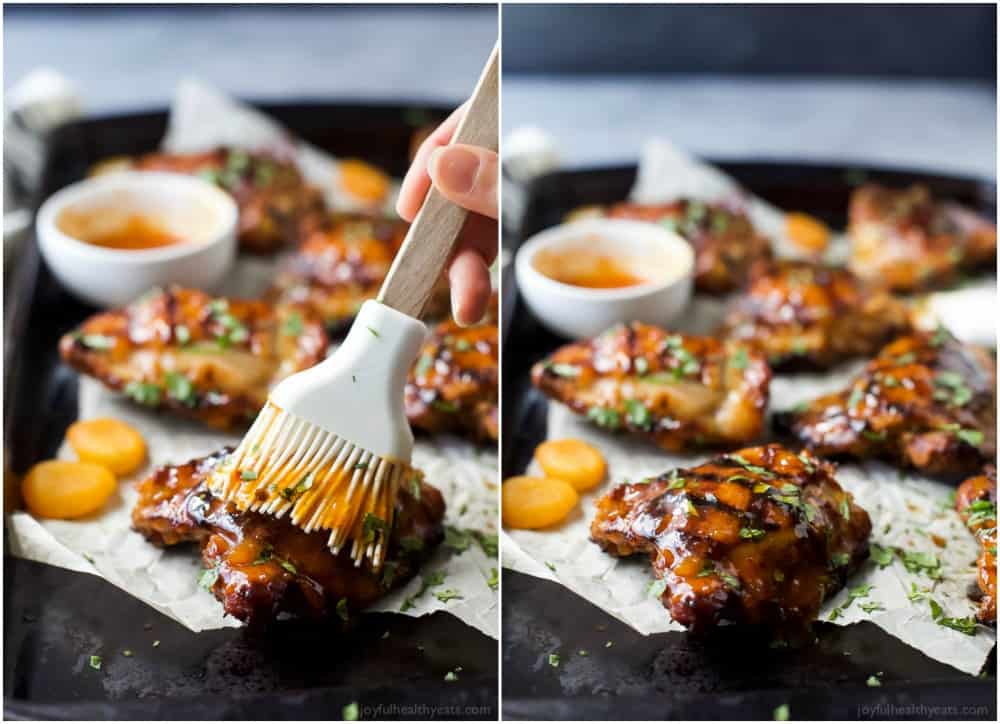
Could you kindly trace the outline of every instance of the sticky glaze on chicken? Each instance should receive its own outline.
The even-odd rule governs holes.
[[[853,571],[867,558],[871,523],[868,515],[834,479],[834,467],[807,452],[797,454],[775,443],[722,455],[692,469],[679,469],[645,481],[621,484],[599,500],[591,529],[592,539],[614,556],[648,555],[662,587],[661,601],[675,621],[697,632],[729,624],[755,625],[790,633],[804,628],[814,621],[824,600],[839,590]]]
[[[355,567],[347,549],[334,556],[327,547],[328,535],[322,532],[304,533],[286,520],[255,513],[238,513],[235,507],[211,496],[205,481],[215,467],[221,464],[229,450],[180,465],[161,467],[139,485],[139,498],[132,512],[133,527],[155,545],[170,546],[187,542],[199,542],[206,571],[202,581],[223,605],[225,612],[253,626],[267,625],[283,613],[311,619],[341,618],[364,608],[410,579],[443,537],[444,502],[439,490],[417,478],[400,492],[388,555],[382,570],[375,572],[366,566]]]
[[[125,167],[146,171],[162,171],[197,175],[215,184],[232,195],[239,208],[238,239],[243,250],[264,254],[272,253],[295,242],[298,238],[298,227],[309,216],[323,213],[325,206],[321,192],[306,183],[294,163],[266,153],[245,151],[233,148],[219,148],[199,153],[153,153],[94,168],[93,173]]]
[[[734,304],[727,317],[724,333],[733,338],[751,342],[764,352],[773,368],[811,367],[823,368],[852,357],[872,355],[885,343],[908,328],[907,312],[903,303],[881,288],[860,279],[845,269],[787,260],[759,263],[752,269],[747,290]]]
[[[688,199],[682,199],[666,204],[638,204],[625,202],[602,208],[597,212],[609,217],[647,221],[660,224],[678,233],[693,245],[695,256],[695,286],[697,291],[712,294],[726,293],[741,287],[751,264],[761,259],[771,258],[770,241],[757,232],[745,214],[721,204],[711,204]]]
[[[463,328],[450,320],[438,324],[425,344],[408,378],[405,394],[406,413],[413,427],[428,432],[456,432],[481,440],[498,440],[498,325],[489,322],[473,327]]]
[[[251,421],[265,403],[270,388],[284,377],[317,364],[324,358],[328,342],[323,326],[304,311],[289,307],[275,308],[267,302],[217,298],[196,290],[174,287],[152,291],[126,308],[96,314],[60,341],[60,354],[69,365],[148,407],[168,410],[224,429]]]
[[[886,459],[905,467],[912,467],[931,475],[954,476],[972,474],[996,454],[996,395],[995,360],[980,348],[961,344],[943,328],[933,333],[919,333],[899,338],[883,348],[845,390],[816,399],[799,409],[779,414],[775,419],[777,428],[791,433],[819,455]]]
[[[869,183],[857,189],[850,199],[848,232],[852,241],[850,267],[857,275],[884,283],[892,290],[906,292],[940,287],[956,281],[960,273],[993,266],[996,255],[997,234],[995,225],[960,205],[934,199],[926,187],[916,185],[906,189],[890,189]]]
[[[979,603],[977,618],[982,623],[996,623],[997,577],[997,562],[996,558],[997,530],[996,503],[997,497],[996,470],[993,465],[987,465],[981,474],[968,478],[959,486],[956,497],[956,508],[969,529],[980,541],[981,551],[977,561],[978,571],[978,589],[976,597]]]
[[[641,323],[615,326],[596,338],[564,346],[532,368],[532,382],[546,395],[565,404],[602,427],[612,430],[623,430],[649,438],[664,449],[679,450],[695,446],[741,444],[753,440],[762,432],[771,372],[763,356],[742,343],[672,333]]]
[[[334,331],[345,330],[364,301],[375,298],[404,239],[408,226],[404,221],[355,214],[339,214],[312,219],[304,225],[302,243],[277,277],[272,294],[280,303],[304,304],[309,307]],[[447,285],[439,284],[425,317],[440,316],[447,308],[448,298]]]

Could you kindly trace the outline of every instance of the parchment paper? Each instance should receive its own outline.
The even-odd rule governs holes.
[[[37,520],[24,511],[11,513],[9,520],[11,554],[65,568],[98,575],[194,631],[241,625],[223,616],[221,605],[196,583],[201,567],[198,551],[191,546],[175,550],[155,548],[131,529],[130,512],[138,495],[132,486],[154,467],[169,463],[181,463],[239,442],[241,436],[217,433],[197,423],[175,419],[139,408],[90,379],[81,377],[79,393],[79,419],[109,416],[131,423],[143,434],[148,446],[148,466],[137,474],[120,482],[117,494],[98,515],[79,521]],[[443,609],[495,639],[498,635],[496,577],[497,557],[487,554],[479,543],[466,540],[453,547],[443,545],[422,568],[417,578],[380,601],[371,610],[401,612],[416,617]],[[164,146],[171,150],[197,150],[225,143],[254,148],[292,145],[300,159],[335,168],[336,160],[297,141],[266,116],[230,100],[195,81],[185,81],[178,90]],[[444,495],[447,504],[446,525],[491,536],[497,534],[497,457],[495,448],[482,448],[451,436],[418,439],[413,462]],[[273,278],[276,261],[242,256],[218,293],[250,298],[261,295]],[[64,442],[59,457],[76,459]],[[424,586],[423,579],[438,580],[443,573],[442,583]],[[435,595],[444,591],[454,592],[458,597]]]
[[[995,631],[979,625],[972,637],[935,622],[925,594],[942,606],[945,617],[966,617],[975,612],[965,590],[975,579],[978,544],[950,505],[953,487],[876,463],[840,466],[837,479],[869,513],[873,522],[872,543],[935,555],[940,564],[940,580],[933,580],[924,573],[908,571],[897,555],[883,569],[871,560],[849,580],[847,588],[825,604],[819,619],[843,625],[867,619],[927,655],[969,673],[979,673],[996,641]],[[505,530],[502,534],[503,566],[560,583],[644,635],[682,629],[648,590],[654,578],[648,561],[641,557],[629,561],[614,558],[589,541],[589,526],[595,513],[595,501],[621,481],[642,479],[678,467],[690,467],[704,461],[709,455],[680,455],[658,450],[646,442],[609,434],[586,422],[558,403],[550,402],[547,425],[549,439],[572,437],[592,442],[608,460],[608,480],[595,490],[581,495],[581,504],[566,523],[546,531]],[[633,200],[654,202],[685,194],[706,200],[740,197],[756,225],[780,239],[783,232],[781,211],[740,191],[733,181],[717,170],[691,159],[665,142],[653,142],[643,156]],[[782,410],[825,393],[841,389],[864,364],[855,361],[823,375],[776,375],[771,387],[771,410]],[[699,296],[676,329],[692,333],[709,333],[721,318],[724,302]],[[850,590],[862,592],[867,585],[872,588],[849,602]],[[533,461],[529,474],[542,472]],[[995,285],[991,304],[995,310]],[[842,236],[834,243],[846,244]]]

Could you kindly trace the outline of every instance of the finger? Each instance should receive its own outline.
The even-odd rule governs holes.
[[[498,224],[496,220],[477,214],[469,214],[460,232],[457,250],[471,249],[479,253],[482,257],[487,266],[491,265],[497,256],[499,243],[498,234]]]
[[[428,165],[428,172],[436,189],[452,202],[471,211],[494,219],[498,217],[497,183],[498,179],[498,157],[496,153],[483,148],[461,144],[454,144],[432,150]]]
[[[431,183],[427,171],[427,164],[431,153],[437,148],[449,143],[460,120],[464,114],[467,103],[454,110],[450,116],[433,132],[424,141],[419,148],[401,185],[396,207],[397,212],[404,220],[412,221],[423,202]]]
[[[474,250],[466,249],[459,252],[453,259],[449,268],[449,280],[451,287],[451,303],[454,320],[461,326],[471,326],[482,320],[485,315],[492,291],[492,287],[489,272],[481,255]]]

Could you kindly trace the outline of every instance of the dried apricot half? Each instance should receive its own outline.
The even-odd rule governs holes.
[[[560,522],[566,518],[578,502],[578,495],[575,489],[566,481],[553,478],[542,478],[526,476],[516,476],[505,481],[502,487],[502,515],[503,523],[506,527],[520,529],[533,529],[546,527]]]
[[[87,515],[102,508],[116,488],[116,478],[108,468],[94,463],[51,460],[38,463],[30,469],[22,482],[22,496],[29,511],[36,516],[46,518],[71,519]]]
[[[809,252],[818,253],[825,250],[829,242],[831,234],[829,228],[821,221],[810,215],[799,212],[792,212],[785,215],[786,232],[791,241],[800,248]]]
[[[535,458],[547,476],[569,482],[578,492],[586,491],[595,487],[604,479],[606,472],[606,463],[602,455],[593,445],[577,439],[559,439],[542,442],[535,450]]]
[[[141,466],[146,456],[146,444],[140,433],[128,424],[113,418],[95,418],[74,423],[67,431],[67,440],[82,461],[103,465],[116,475],[121,476],[134,472]]]
[[[377,202],[385,198],[388,192],[390,182],[388,177],[378,169],[358,159],[343,159],[339,165],[341,187],[350,194],[366,201]]]

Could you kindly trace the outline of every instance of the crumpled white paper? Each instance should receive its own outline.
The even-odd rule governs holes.
[[[14,512],[8,519],[12,555],[98,575],[194,631],[241,625],[238,621],[224,617],[220,603],[196,584],[201,567],[200,556],[194,548],[158,549],[131,530],[131,510],[138,495],[132,485],[160,464],[181,463],[239,443],[240,435],[219,433],[195,422],[176,419],[139,408],[91,379],[80,377],[79,419],[110,416],[130,423],[142,433],[148,446],[148,467],[120,483],[118,492],[98,515],[75,521],[37,520],[25,511]],[[400,611],[414,617],[445,610],[494,639],[498,637],[496,574],[498,559],[486,553],[476,541],[460,552],[443,545],[421,569],[416,579],[378,602],[371,611]],[[498,504],[496,448],[483,448],[452,436],[417,439],[413,462],[444,495],[447,506],[446,525],[491,536],[497,533]],[[291,138],[286,131],[261,113],[230,100],[193,80],[182,83],[176,98],[164,147],[176,151],[198,150],[226,143],[246,147],[274,149],[278,143],[293,144],[304,157],[336,165],[332,158]],[[273,278],[278,260],[241,256],[218,293],[249,298],[260,296]],[[59,456],[76,459],[65,442]],[[332,208],[345,209],[338,196],[331,200]],[[424,582],[443,578],[441,583],[424,587]]]
[[[872,543],[935,555],[940,565],[940,581],[907,569],[897,556],[883,569],[871,560],[849,580],[847,587],[825,604],[819,618],[842,626],[867,619],[927,655],[971,674],[979,673],[996,641],[995,630],[979,625],[972,637],[934,622],[926,596],[911,597],[914,587],[940,604],[947,618],[973,615],[975,608],[967,596],[967,586],[975,580],[979,543],[965,528],[949,501],[954,487],[875,463],[862,465],[841,465],[836,478],[870,514],[873,524]],[[547,438],[579,438],[595,445],[608,461],[608,480],[594,491],[582,494],[579,507],[564,524],[546,531],[505,530],[502,534],[503,566],[560,583],[644,635],[682,629],[648,590],[654,577],[648,560],[641,556],[627,560],[614,558],[589,541],[596,500],[621,481],[643,479],[677,467],[691,467],[707,460],[708,454],[676,454],[656,449],[646,441],[617,436],[596,428],[558,403],[549,402]],[[738,189],[733,181],[717,170],[687,156],[663,141],[647,146],[632,199],[655,203],[684,194],[711,201],[740,195],[756,225],[779,238],[782,212]],[[856,360],[825,374],[777,375],[771,385],[771,410],[782,410],[825,393],[841,389],[864,364]],[[697,297],[677,330],[690,333],[709,333],[720,322],[725,303],[709,297]],[[851,591],[859,593],[869,587],[868,592],[849,601]],[[533,461],[528,474],[542,473]]]

